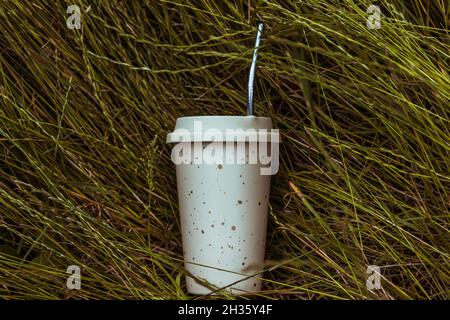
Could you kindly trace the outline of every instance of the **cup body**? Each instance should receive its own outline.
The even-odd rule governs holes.
[[[193,294],[209,294],[219,289],[223,289],[235,294],[246,294],[260,291],[266,239],[267,217],[271,175],[261,175],[262,165],[254,154],[260,152],[259,143],[255,148],[252,141],[238,141],[227,136],[214,140],[200,134],[191,139],[177,144],[178,152],[182,152],[185,161],[176,165],[177,184],[185,268],[189,274],[186,278],[187,290]],[[192,126],[195,121],[202,121],[202,133],[213,127],[222,133],[227,129],[272,129],[270,118],[250,117],[204,116],[206,117],[190,117],[178,119],[176,129],[182,128],[191,133],[196,131]],[[173,142],[169,136],[168,142]],[[271,148],[266,153],[270,154]]]

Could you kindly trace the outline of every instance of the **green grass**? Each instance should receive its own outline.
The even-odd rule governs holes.
[[[246,82],[258,18],[266,24],[258,65],[255,102],[255,115],[271,117],[282,135],[280,171],[272,180],[264,288],[259,296],[272,299],[449,299],[450,135],[450,6],[448,1],[392,0],[378,2],[382,11],[381,30],[371,30],[366,27],[368,1],[293,0],[277,1],[75,1],[0,1],[0,248],[0,298],[7,299],[130,299],[190,298],[185,290],[174,164],[170,160],[170,146],[165,144],[165,135],[173,129],[176,117],[192,115],[243,115],[246,111]],[[65,286],[69,264],[82,267],[82,290],[68,290]],[[68,30],[66,7],[77,3],[82,9],[82,30]],[[367,266],[380,265],[383,290],[366,290]]]

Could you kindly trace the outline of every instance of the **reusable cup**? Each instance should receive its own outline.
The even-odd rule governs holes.
[[[167,143],[175,143],[172,150],[172,160],[176,165],[176,172],[185,268],[189,274],[186,278],[187,290],[193,294],[210,294],[222,289],[234,294],[245,294],[260,291],[266,239],[267,216],[271,175],[278,170],[278,131],[272,130],[272,122],[270,118],[250,116],[200,116],[179,118],[176,123],[175,131],[167,135]]]

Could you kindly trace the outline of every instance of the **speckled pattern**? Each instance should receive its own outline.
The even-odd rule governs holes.
[[[224,161],[218,161],[214,164],[183,164],[177,166],[177,176],[179,200],[185,263],[186,269],[193,275],[208,282],[216,287],[224,287],[236,282],[228,290],[234,293],[238,293],[259,291],[261,287],[261,280],[254,276],[242,281],[249,276],[257,274],[261,271],[263,265],[266,236],[267,213],[270,185],[270,176],[260,175],[260,166],[256,164],[228,164]],[[201,294],[211,293],[209,289],[199,284],[192,277],[187,277],[187,286],[190,293]],[[230,152],[223,157],[234,156]],[[214,142],[218,144],[223,142]]]

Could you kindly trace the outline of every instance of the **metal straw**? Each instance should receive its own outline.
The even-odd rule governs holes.
[[[263,31],[264,31],[264,25],[261,21],[257,26],[257,32],[254,50],[253,53],[252,61],[249,74],[248,85],[248,92],[247,111],[248,115],[253,115],[253,111],[254,89],[254,84],[256,69],[256,65],[258,53],[258,50],[260,43]]]

